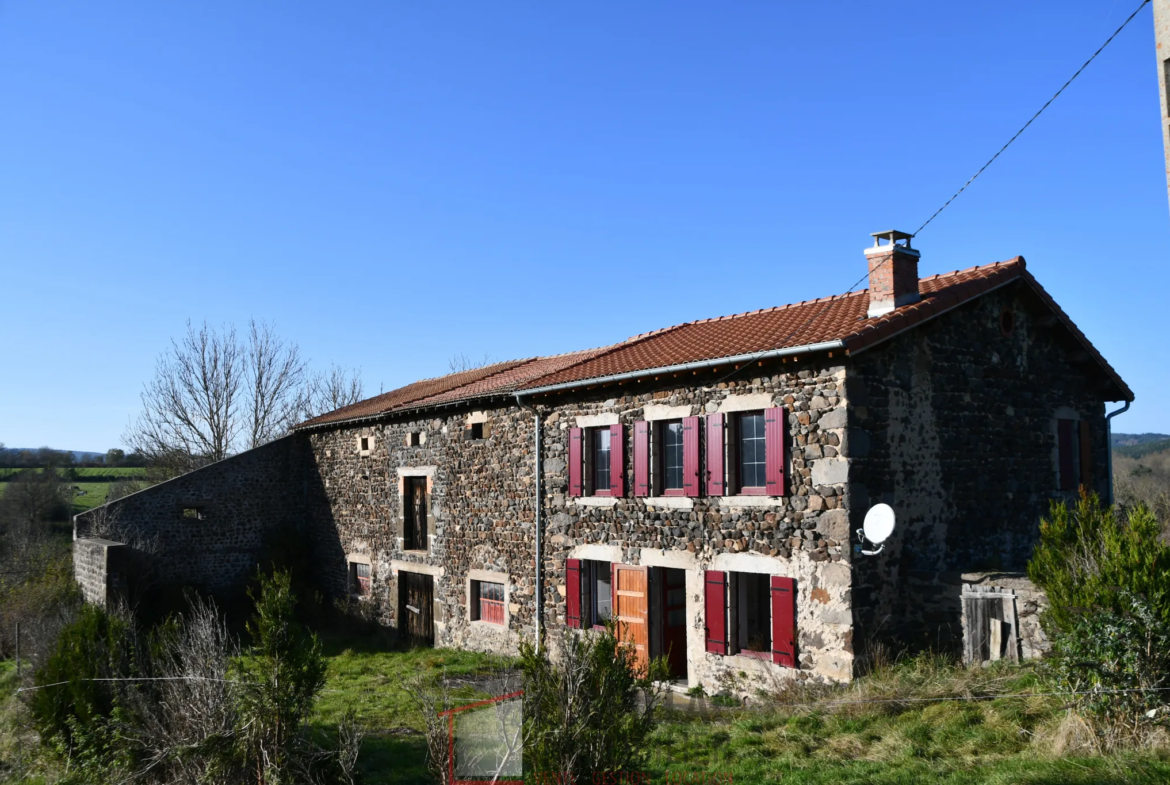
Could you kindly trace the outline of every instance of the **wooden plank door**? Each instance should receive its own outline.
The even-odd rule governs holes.
[[[614,563],[612,576],[613,596],[613,611],[617,624],[617,633],[620,641],[634,645],[637,667],[643,671],[648,667],[648,568]]]
[[[433,646],[433,578],[429,575],[399,571],[399,618],[402,631],[411,645]]]

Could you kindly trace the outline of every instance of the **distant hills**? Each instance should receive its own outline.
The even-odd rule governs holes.
[[[81,463],[101,460],[105,457],[106,453],[102,452],[97,452],[70,450],[58,450],[54,448],[47,448],[59,453],[64,452],[72,453],[74,457],[75,462]],[[6,449],[17,453],[22,452],[30,452],[35,453],[42,449],[47,449],[42,447],[34,448],[7,447]]]
[[[1133,434],[1113,433],[1112,438],[1112,445],[1116,454],[1135,459],[1139,459],[1154,453],[1170,450],[1170,435],[1153,433],[1139,434]]]

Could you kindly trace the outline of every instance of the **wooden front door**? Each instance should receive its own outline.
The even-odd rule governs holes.
[[[617,633],[620,641],[633,645],[635,649],[637,667],[643,671],[648,667],[648,568],[619,564],[614,564],[612,568],[613,604],[613,611],[617,624]]]
[[[683,570],[666,568],[661,570],[663,578],[662,593],[662,647],[670,668],[670,675],[674,678],[683,678],[687,677],[686,602],[685,574]]]
[[[411,645],[432,646],[434,641],[433,624],[433,578],[429,575],[399,571],[398,604],[399,631]]]

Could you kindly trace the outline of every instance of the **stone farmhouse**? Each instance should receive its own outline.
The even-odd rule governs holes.
[[[883,232],[865,253],[870,273],[868,290],[661,329],[603,348],[501,363],[408,385],[303,423],[279,440],[79,515],[75,522],[76,574],[89,600],[102,602],[133,578],[222,590],[245,582],[275,543],[297,542],[309,549],[314,579],[331,598],[353,597],[401,635],[420,643],[512,653],[521,639],[566,626],[586,630],[612,617],[642,657],[666,656],[677,683],[717,690],[733,679],[744,689],[793,679],[846,682],[875,643],[963,650],[971,661],[1036,656],[1045,646],[1035,615],[1044,600],[1021,575],[1050,500],[1074,494],[1080,486],[1109,494],[1108,401],[1131,401],[1134,394],[1027,270],[1023,258],[918,279],[919,253],[904,233]],[[868,509],[880,501],[894,507],[898,528],[875,556],[856,534]]]

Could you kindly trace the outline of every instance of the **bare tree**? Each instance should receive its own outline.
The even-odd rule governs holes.
[[[299,394],[306,376],[306,364],[301,358],[298,345],[287,343],[276,335],[268,323],[251,320],[250,324],[249,341],[245,357],[245,371],[249,387],[248,448],[254,448],[280,437],[292,427],[297,416]]]
[[[310,375],[302,390],[298,405],[299,419],[306,420],[361,401],[364,396],[364,386],[362,381],[360,368],[352,370],[344,366],[333,364],[328,371],[318,372]]]
[[[451,373],[456,373],[481,368],[492,364],[496,361],[490,354],[486,353],[479,359],[473,359],[461,352],[449,358],[449,369]]]
[[[141,395],[143,411],[123,438],[133,450],[149,457],[153,462],[169,466],[178,471],[187,471],[209,462],[223,459],[232,453],[240,427],[238,401],[243,373],[244,358],[234,327],[226,326],[220,331],[209,328],[206,322],[197,330],[188,321],[186,335],[179,341],[172,340],[171,348],[158,359],[154,378],[146,386]]]
[[[123,437],[130,449],[146,456],[164,475],[154,479],[185,472],[282,437],[297,421],[359,401],[363,395],[360,371],[333,365],[328,372],[310,374],[297,344],[280,338],[268,322],[251,320],[247,334],[242,341],[231,324],[215,329],[204,323],[198,330],[188,321],[186,334],[159,357],[153,379],[145,385],[142,395],[142,412]]]

